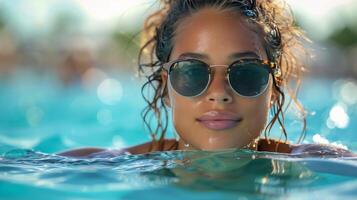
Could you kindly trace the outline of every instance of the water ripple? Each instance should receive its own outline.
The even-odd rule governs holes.
[[[356,188],[356,182],[350,184],[357,176],[357,158],[321,157],[308,157],[301,155],[293,155],[250,151],[246,150],[230,150],[213,152],[197,151],[181,151],[159,152],[137,155],[121,155],[113,157],[81,158],[73,158],[38,152],[26,149],[18,149],[4,153],[0,158],[0,182],[4,187],[0,191],[0,196],[9,189],[24,188],[30,191],[38,191],[46,188],[52,191],[61,191],[71,195],[79,191],[85,191],[93,194],[98,192],[110,195],[121,190],[122,194],[130,193],[132,197],[131,191],[157,191],[161,189],[186,192],[178,192],[183,196],[187,195],[191,196],[198,192],[213,191],[228,195],[248,194],[254,197],[281,197],[294,194],[298,195],[308,191],[328,190],[336,186],[349,183],[350,188]],[[346,191],[347,195],[352,191],[339,189],[336,194]]]

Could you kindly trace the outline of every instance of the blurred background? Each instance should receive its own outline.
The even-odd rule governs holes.
[[[139,34],[145,18],[160,6],[155,0],[94,0],[90,1],[72,0],[0,0],[0,153],[13,148],[26,148],[49,153],[77,147],[92,146],[111,148],[120,148],[148,141],[149,135],[142,122],[140,114],[145,105],[140,93],[143,80],[138,78],[136,74],[138,53],[140,42]],[[309,73],[304,79],[299,98],[308,111],[306,142],[331,143],[357,152],[356,122],[357,118],[357,45],[357,1],[349,0],[287,0],[295,13],[297,24],[304,29],[314,43],[306,45],[313,50],[314,59],[309,63]],[[300,134],[302,125],[295,115],[295,110],[288,110],[287,125],[290,140],[295,143]],[[273,131],[278,137],[281,133],[276,126]],[[168,130],[172,134],[172,126]]]

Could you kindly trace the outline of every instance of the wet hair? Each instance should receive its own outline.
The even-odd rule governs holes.
[[[278,121],[286,142],[287,138],[287,133],[284,123],[284,114],[292,101],[296,107],[303,124],[302,131],[299,140],[300,143],[305,136],[306,126],[306,116],[304,108],[297,99],[297,95],[301,80],[302,74],[305,68],[301,58],[306,52],[303,44],[307,40],[303,33],[296,25],[290,7],[282,0],[163,0],[160,9],[148,17],[145,22],[142,35],[142,45],[140,50],[138,59],[139,63],[139,74],[144,76],[148,79],[142,87],[142,95],[147,104],[142,113],[142,117],[146,126],[150,132],[152,140],[152,146],[157,145],[158,149],[162,150],[164,146],[165,136],[168,126],[168,111],[164,101],[167,94],[167,89],[161,77],[161,66],[169,60],[174,43],[175,31],[181,20],[204,8],[215,8],[221,10],[226,10],[237,13],[258,29],[259,33],[262,37],[263,46],[270,62],[276,62],[281,72],[281,76],[273,78],[273,98],[270,110],[272,118],[264,130],[265,137],[267,138],[274,124]],[[286,100],[285,93],[289,95],[290,99],[285,107]],[[154,126],[151,121],[153,117],[157,120]],[[147,94],[145,89],[149,89]],[[151,95],[152,88],[154,93]]]

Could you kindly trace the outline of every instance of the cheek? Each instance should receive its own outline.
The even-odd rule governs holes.
[[[264,128],[268,118],[268,113],[270,105],[272,90],[271,83],[270,85],[265,93],[258,97],[257,98],[245,100],[245,106],[243,106],[247,109],[245,110],[247,123],[249,124],[250,129],[260,129],[260,130]]]
[[[189,139],[192,134],[192,132],[198,131],[194,128],[197,127],[195,119],[197,117],[199,110],[199,108],[202,102],[196,99],[190,99],[179,95],[172,90],[172,88],[169,88],[168,92],[170,100],[172,115],[172,121],[175,129],[180,136],[180,137]]]
[[[195,107],[194,102],[193,102],[186,98],[179,95],[172,90],[169,86],[168,91],[169,98],[172,114],[174,124],[175,122],[178,123],[185,121],[186,118],[194,114],[195,110]]]

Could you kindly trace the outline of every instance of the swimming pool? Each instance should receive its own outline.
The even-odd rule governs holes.
[[[227,150],[218,152],[166,152],[141,155],[124,155],[110,158],[72,159],[54,155],[52,153],[71,148],[86,146],[96,146],[110,148],[121,148],[150,140],[139,117],[144,103],[140,95],[138,80],[130,76],[117,75],[102,81],[94,87],[89,86],[84,88],[76,84],[69,87],[62,86],[56,78],[50,75],[37,75],[24,71],[11,78],[2,78],[0,90],[0,154],[0,199],[154,199],[313,199],[321,197],[328,199],[353,199],[357,192],[357,159],[344,159],[332,157],[316,158],[299,155],[288,156],[283,154],[261,153],[246,151]],[[306,142],[333,143],[357,152],[357,137],[354,132],[357,128],[354,122],[357,118],[357,97],[353,92],[357,85],[354,80],[346,79],[333,80],[327,79],[307,79],[299,97],[309,111]],[[292,110],[287,117],[288,130],[294,142],[298,137],[302,126],[291,116]]]

